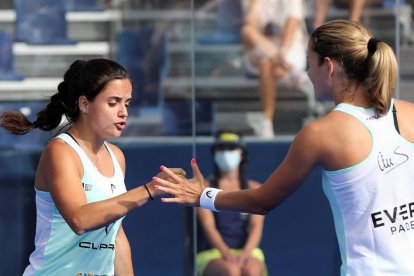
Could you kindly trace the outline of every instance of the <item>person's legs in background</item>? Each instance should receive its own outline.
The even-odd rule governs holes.
[[[334,5],[338,7],[345,8],[349,9],[348,15],[348,19],[354,21],[360,21],[362,16],[364,6],[380,5],[384,0],[334,0]],[[312,31],[324,23],[325,23],[329,8],[333,0],[314,0],[314,17],[312,23]]]
[[[314,16],[312,22],[312,28],[311,32],[315,29],[321,25],[325,22],[328,11],[330,5],[332,0],[313,0],[314,2]]]
[[[240,269],[236,263],[232,263],[225,260],[221,258],[222,259],[217,259],[210,261],[205,270],[203,275],[240,275]]]
[[[350,1],[349,12],[349,20],[356,21],[360,21],[362,13],[362,11],[366,1],[364,0],[352,0],[354,1]]]
[[[258,78],[260,83],[259,94],[260,95],[261,109],[263,113],[263,119],[253,128],[256,136],[266,138],[270,138],[274,137],[273,123],[276,95],[276,79],[274,75],[272,56],[275,56],[278,50],[275,44],[255,27],[248,25],[244,25],[241,32],[245,49],[244,64],[247,74],[251,77]]]
[[[260,95],[261,107],[263,112],[264,118],[262,125],[258,127],[260,127],[261,133],[258,133],[260,137],[266,138],[270,138],[274,137],[273,121],[277,90],[276,85],[276,79],[274,75],[273,68],[273,63],[270,58],[266,58],[261,60],[259,64],[260,78]]]
[[[242,275],[259,275],[259,276],[263,275],[267,275],[267,273],[266,269],[261,261],[255,258],[251,258],[247,261],[246,265],[243,266],[242,271]]]

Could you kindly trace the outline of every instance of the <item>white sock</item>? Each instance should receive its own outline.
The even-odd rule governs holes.
[[[271,120],[267,119],[266,118],[263,122],[262,132],[260,136],[263,138],[272,138],[276,135],[274,135],[273,122]]]

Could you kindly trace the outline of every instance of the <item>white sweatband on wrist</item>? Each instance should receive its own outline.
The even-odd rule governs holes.
[[[211,188],[210,189],[209,187],[204,189],[200,197],[200,207],[214,211],[218,212],[219,210],[216,209],[214,205],[215,198],[218,193],[222,191],[221,189]]]

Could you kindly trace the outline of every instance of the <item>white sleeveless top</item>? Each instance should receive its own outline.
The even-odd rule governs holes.
[[[386,116],[378,116],[373,109],[366,109],[346,104],[340,104],[334,109],[355,116],[369,131],[372,137],[372,150],[368,157],[360,163],[352,167],[336,171],[323,171],[323,185],[324,191],[330,202],[334,217],[335,224],[342,260],[341,275],[359,275],[363,276],[388,275],[414,275],[414,145],[401,137],[395,128],[393,120],[392,107]]]
[[[23,275],[114,275],[115,238],[123,217],[104,227],[78,235],[73,232],[59,212],[51,197],[50,193],[36,190],[37,221],[35,243],[35,250],[30,257],[30,263]],[[123,172],[109,146],[104,144],[111,157],[114,169],[113,177],[106,177],[102,175],[89,159],[85,152],[72,137],[64,133],[56,137],[63,140],[75,150],[81,159],[84,171],[81,183],[88,203],[104,200],[126,192]]]

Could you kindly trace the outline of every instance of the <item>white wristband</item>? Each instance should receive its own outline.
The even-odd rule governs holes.
[[[200,197],[200,207],[214,211],[218,212],[214,205],[215,198],[218,193],[222,191],[221,189],[211,188],[205,188],[202,193]]]

